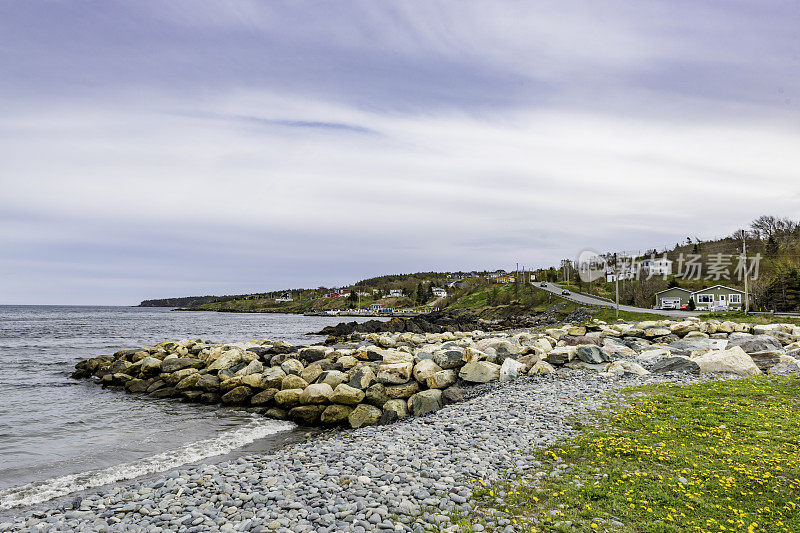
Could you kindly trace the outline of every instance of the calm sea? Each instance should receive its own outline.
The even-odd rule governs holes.
[[[280,442],[281,435],[291,433],[295,425],[239,410],[153,399],[104,389],[88,381],[69,378],[76,362],[87,357],[111,354],[117,350],[144,346],[167,340],[204,338],[218,343],[266,338],[285,340],[294,344],[311,344],[324,338],[305,334],[342,321],[335,317],[307,317],[298,315],[197,312],[175,312],[160,308],[43,306],[0,306],[0,510],[30,505],[91,488],[160,471],[253,447],[260,441]]]

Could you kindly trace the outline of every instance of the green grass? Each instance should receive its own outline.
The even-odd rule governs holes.
[[[491,507],[516,523],[518,531],[534,531],[709,532],[732,531],[771,532],[800,532],[800,459],[800,412],[795,407],[800,397],[800,378],[764,377],[741,380],[719,381],[693,386],[660,385],[635,388],[622,392],[627,406],[618,413],[603,415],[576,438],[546,450],[533,452],[547,472],[560,464],[570,469],[570,474],[543,478],[539,484],[509,481],[487,486],[483,483],[473,494],[478,506],[472,523],[483,519]],[[563,521],[572,521],[572,527],[566,527]]]
[[[706,313],[701,316],[702,320],[711,319],[715,319],[723,321],[727,320],[734,322],[756,324],[764,325],[778,323],[788,323],[800,325],[800,319],[794,317],[778,316],[759,314],[746,314],[742,312],[716,312],[712,313]]]

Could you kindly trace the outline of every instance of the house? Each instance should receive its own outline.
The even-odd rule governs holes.
[[[389,293],[389,297],[402,297],[403,295],[403,290],[401,289],[390,289]]]
[[[443,298],[447,297],[447,292],[444,288],[436,287],[432,287],[432,292],[435,298]]]
[[[741,310],[744,306],[744,292],[740,290],[721,285],[717,285],[693,292],[691,296],[698,310],[729,309],[736,309]]]
[[[687,307],[692,296],[692,291],[679,287],[672,287],[667,289],[660,291],[655,294],[656,302],[655,308],[660,309],[682,309]]]
[[[489,272],[486,277],[490,280],[499,278],[506,275],[506,274],[505,270],[500,269],[502,270],[497,270],[493,272]]]
[[[380,304],[372,304],[368,307],[368,311],[373,312],[378,312],[382,310],[383,306]]]
[[[653,258],[646,259],[640,262],[641,273],[646,277],[663,276],[667,276],[672,274],[672,268],[673,262],[665,257]]]
[[[279,297],[274,300],[277,302],[292,302],[293,298],[291,293],[288,292],[283,294]]]
[[[462,279],[460,279],[448,283],[446,287],[453,288],[459,288],[464,284],[466,280]]]
[[[494,280],[498,283],[505,284],[510,283],[514,283],[516,280],[514,276],[507,275],[503,275],[498,277]]]

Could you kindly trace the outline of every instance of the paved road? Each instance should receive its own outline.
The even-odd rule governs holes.
[[[615,306],[613,302],[606,300],[582,294],[572,292],[568,295],[562,295],[563,288],[552,283],[546,283],[545,286],[541,286],[541,282],[533,282],[532,285],[538,289],[547,291],[574,302],[586,305],[604,307],[613,309]],[[642,308],[624,305],[620,305],[620,310],[623,311],[658,314],[671,317],[680,317],[697,316],[697,313],[675,310],[666,310]]]

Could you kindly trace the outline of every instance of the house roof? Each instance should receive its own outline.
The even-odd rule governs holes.
[[[693,291],[680,287],[671,287],[660,291],[659,291],[655,293],[656,295],[664,292],[676,289],[681,290],[687,292],[691,294]]]
[[[726,286],[719,284],[717,285],[716,285],[699,290],[693,292],[692,294],[696,294],[711,290],[717,288],[722,288],[739,293],[745,294],[744,293],[744,291]]]

